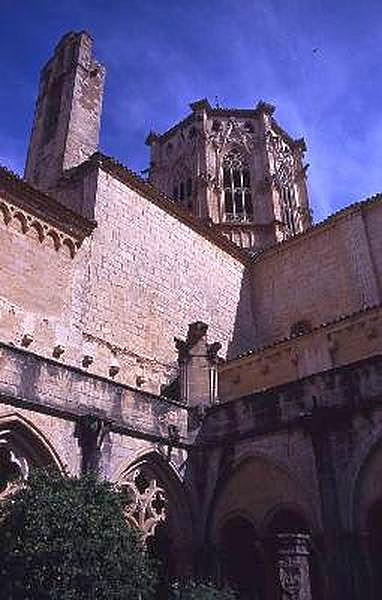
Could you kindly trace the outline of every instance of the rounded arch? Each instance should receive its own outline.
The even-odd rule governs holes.
[[[37,237],[40,243],[43,241],[44,237],[44,233],[43,228],[40,223],[36,222],[38,221],[33,221],[30,225],[30,229],[29,227],[30,232],[38,236]]]
[[[283,523],[287,519],[286,512],[294,517],[293,530],[284,528],[287,533],[302,533],[319,529],[317,514],[312,506],[302,485],[286,465],[263,453],[250,451],[244,454],[223,472],[216,489],[216,493],[210,512],[207,536],[217,551],[223,573],[222,578],[235,579],[235,572],[239,573],[235,586],[243,597],[253,600],[262,600],[275,597],[277,593],[276,550],[274,539],[277,534],[281,532]],[[224,558],[227,552],[236,554],[232,564],[225,564]],[[240,548],[241,529],[245,530],[246,549]],[[229,522],[232,531],[228,537],[223,535]],[[246,556],[248,552],[252,555],[252,567],[247,561]],[[256,571],[257,582],[251,582],[251,573]],[[241,527],[238,519],[245,519],[246,525]],[[240,578],[244,582],[241,590]],[[229,539],[233,540],[231,549]]]
[[[58,235],[55,231],[50,229],[46,234],[45,239],[45,243],[48,244],[50,243],[48,242],[52,242],[54,248],[57,252],[59,249],[61,244],[60,239]]]
[[[251,600],[264,600],[271,595],[270,583],[272,579],[272,574],[264,547],[253,523],[247,515],[238,513],[229,515],[222,525],[219,536],[218,557],[221,583],[226,583],[238,593],[240,598]]]
[[[348,522],[352,530],[361,531],[365,529],[367,521],[369,507],[382,496],[382,432],[378,431],[377,436],[375,433],[368,437],[363,446],[361,451],[358,455],[358,459],[356,465],[352,465],[352,472],[347,482],[350,488],[350,493],[347,494],[349,499]]]
[[[15,223],[15,227],[20,229],[21,232],[25,234],[26,233],[28,229],[28,225],[27,220],[24,214],[20,212],[15,212],[13,216],[13,222]]]
[[[275,563],[277,548],[277,536],[281,534],[292,534],[297,535],[302,534],[309,535],[310,543],[309,542],[310,549],[309,564],[311,591],[313,600],[322,600],[327,597],[328,585],[328,581],[325,564],[325,555],[319,537],[313,535],[313,528],[308,515],[302,505],[286,503],[276,506],[270,510],[264,521],[262,532],[264,539],[268,540],[268,551],[273,557],[273,562]]]
[[[350,464],[342,488],[345,522],[352,534],[354,549],[358,556],[357,569],[355,575],[356,585],[365,592],[365,594],[373,600],[377,600],[380,596],[380,587],[382,583],[382,521],[381,517],[382,505],[382,431],[380,426],[375,425],[364,438],[354,454],[355,458]]]
[[[260,536],[264,531],[264,524],[269,516],[281,506],[289,506],[300,512],[315,532],[320,530],[318,510],[312,504],[300,482],[287,466],[264,453],[249,451],[243,454],[223,471],[219,479],[209,513],[208,524],[208,537],[214,541],[214,532],[219,528],[219,523],[225,515],[239,512],[246,515],[258,529]],[[229,500],[225,510],[221,510],[225,503],[225,497]],[[234,493],[235,486],[238,493]]]
[[[64,250],[65,248],[68,254],[69,254],[70,258],[74,258],[75,254],[75,246],[73,242],[68,238],[64,238],[63,242],[62,242]]]
[[[302,504],[290,503],[289,502],[277,504],[270,509],[264,518],[261,529],[261,534],[265,536],[275,532],[282,533],[286,532],[297,533],[304,533],[311,532],[314,528],[307,513],[306,509]]]

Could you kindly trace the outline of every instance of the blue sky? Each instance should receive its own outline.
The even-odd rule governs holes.
[[[0,162],[21,173],[32,119],[40,67],[46,62],[59,38],[67,31],[87,29],[94,36],[96,57],[108,67],[101,137],[101,149],[138,171],[147,167],[148,156],[144,141],[149,130],[163,131],[187,114],[189,102],[207,96],[212,104],[217,95],[221,106],[252,107],[260,98],[276,105],[276,117],[282,126],[296,137],[304,136],[308,144],[309,180],[310,194],[316,221],[341,207],[382,190],[382,26],[382,2],[378,0],[219,0],[108,0],[0,0]]]

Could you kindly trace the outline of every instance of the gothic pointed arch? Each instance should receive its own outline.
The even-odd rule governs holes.
[[[351,494],[352,502],[351,526],[354,533],[354,542],[365,577],[365,586],[370,586],[367,590],[368,596],[373,600],[377,600],[380,596],[380,588],[382,584],[382,481],[381,477],[382,469],[382,437],[380,431],[377,437],[369,440],[369,449],[363,448],[362,458],[355,472],[353,493]]]
[[[254,177],[249,155],[244,146],[234,142],[229,144],[222,153],[220,160],[220,176],[222,184],[223,196],[224,220],[230,222],[250,222],[253,218],[253,196],[252,183]]]
[[[21,480],[27,480],[30,470],[34,466],[53,466],[63,471],[63,466],[57,454],[52,446],[45,436],[28,420],[16,413],[0,415],[0,495],[6,495],[11,492],[15,485]]]
[[[117,480],[118,484],[126,494],[126,517],[129,523],[141,531],[147,547],[154,556],[160,557],[168,575],[173,576],[183,572],[190,561],[190,554],[192,546],[192,524],[191,513],[185,489],[174,467],[158,451],[151,451],[138,457],[123,470]]]

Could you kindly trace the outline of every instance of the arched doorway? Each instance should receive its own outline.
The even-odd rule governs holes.
[[[221,573],[223,582],[227,584],[239,593],[240,600],[266,600],[266,579],[267,567],[261,549],[261,545],[256,533],[255,529],[248,519],[241,516],[237,516],[229,519],[224,525],[221,531],[220,538],[220,551]]]

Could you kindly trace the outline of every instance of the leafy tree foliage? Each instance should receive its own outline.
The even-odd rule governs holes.
[[[149,600],[154,599],[157,580],[155,563],[143,552],[139,536],[126,522],[123,512],[123,495],[108,482],[100,481],[93,475],[87,475],[80,478],[63,477],[55,471],[36,470],[31,473],[28,482],[6,501],[0,503],[0,583],[1,597],[10,600],[118,600],[126,599]]]

